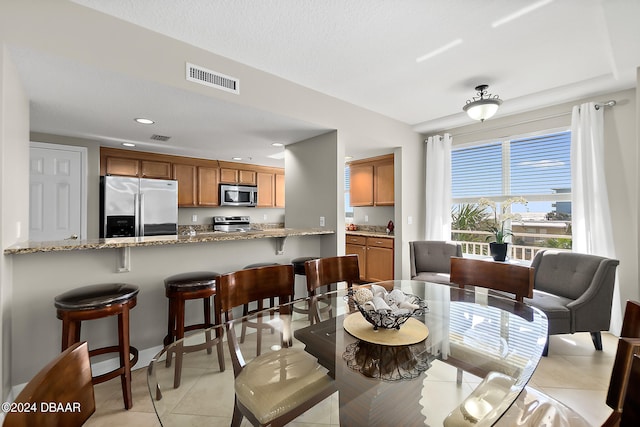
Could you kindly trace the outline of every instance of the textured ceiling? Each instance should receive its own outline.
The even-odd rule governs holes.
[[[500,95],[504,102],[498,114],[503,115],[636,86],[636,67],[640,65],[640,26],[636,22],[640,12],[640,0],[550,0],[542,1],[516,0],[324,0],[180,0],[73,0],[77,3],[196,46],[409,124],[418,132],[428,132],[471,123],[460,108],[472,95],[477,84],[490,84],[489,92]],[[230,120],[223,133],[259,133],[260,129],[242,129]],[[501,25],[491,25],[532,5],[541,6]],[[298,124],[302,132],[283,141],[323,131],[310,125]],[[415,60],[447,45],[454,47],[421,62]],[[140,88],[161,97],[160,88],[152,88],[148,84]],[[22,60],[37,61],[25,53]],[[277,119],[270,130],[277,134]],[[181,96],[168,90],[165,96]],[[165,133],[175,132],[170,126]],[[49,113],[43,108],[42,117]]]

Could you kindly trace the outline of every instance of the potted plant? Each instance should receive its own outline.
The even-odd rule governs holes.
[[[527,205],[527,200],[522,197],[515,197],[504,200],[501,204],[499,213],[495,202],[485,198],[481,198],[477,204],[481,207],[488,208],[492,211],[492,218],[489,218],[489,224],[488,229],[492,234],[486,238],[494,240],[490,244],[490,253],[495,261],[505,261],[507,257],[508,243],[507,238],[513,235],[512,231],[505,225],[512,220],[520,220],[522,216],[510,212],[510,209],[513,204],[518,204]]]

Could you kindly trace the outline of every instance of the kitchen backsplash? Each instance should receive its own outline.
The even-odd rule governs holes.
[[[207,232],[213,232],[213,223],[209,224],[204,224],[182,225],[178,225],[178,234],[182,234],[188,232],[192,229],[198,233]],[[278,228],[284,228],[284,223],[251,223],[252,229],[263,230]]]

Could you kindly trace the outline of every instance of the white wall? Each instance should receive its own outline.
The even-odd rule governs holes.
[[[3,248],[25,238],[28,228],[29,138],[29,103],[15,68],[9,57],[6,47],[0,43],[0,198],[1,221],[0,228],[0,238]],[[0,342],[0,383],[2,387],[2,397],[5,398],[8,394],[11,384],[12,314],[16,312],[13,303],[13,269],[11,257],[2,256],[0,260],[0,306],[2,311],[0,317],[0,328],[2,335]]]

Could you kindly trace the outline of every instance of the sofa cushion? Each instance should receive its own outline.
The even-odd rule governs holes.
[[[573,300],[567,298],[534,289],[533,298],[524,298],[524,302],[533,306],[539,309],[545,313],[548,319],[548,334],[551,335],[562,333],[571,333],[571,315],[570,310],[565,306]]]
[[[568,252],[559,252],[545,251],[541,256],[545,259],[532,264],[535,269],[535,289],[570,299],[574,300],[580,297],[590,285],[603,258],[587,255]]]
[[[453,256],[461,256],[461,248],[456,244],[452,242],[442,241],[413,241],[413,248],[414,264],[416,273],[425,272],[441,272],[450,273],[450,258]]]

